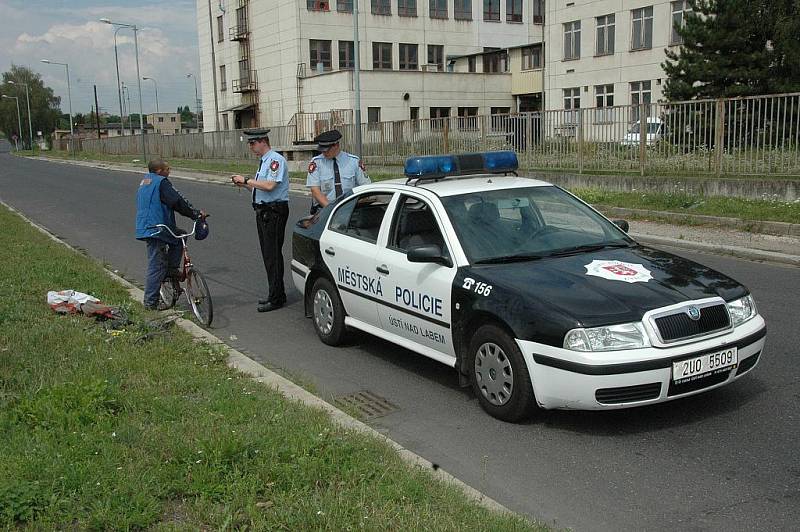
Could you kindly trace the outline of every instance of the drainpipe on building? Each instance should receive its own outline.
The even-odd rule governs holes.
[[[209,33],[210,37],[212,70],[212,77],[213,85],[212,90],[214,97],[214,117],[215,131],[219,131],[219,110],[217,88],[216,63],[215,56],[214,38],[212,9],[211,4],[211,0],[208,0]]]
[[[362,143],[361,120],[360,65],[360,49],[358,19],[358,0],[353,3],[354,14],[353,12],[354,22],[354,72],[355,94],[355,129],[356,155],[362,158]]]

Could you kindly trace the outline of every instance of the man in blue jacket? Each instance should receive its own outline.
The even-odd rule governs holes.
[[[179,234],[175,219],[175,212],[194,220],[205,218],[205,213],[194,208],[172,185],[168,179],[170,167],[165,161],[158,159],[150,162],[148,166],[149,173],[141,180],[137,195],[136,238],[147,243],[148,264],[145,283],[144,303],[145,309],[158,310],[160,299],[160,287],[169,272],[179,271],[183,252],[181,243],[166,231],[151,228],[158,224],[167,225],[174,233]]]

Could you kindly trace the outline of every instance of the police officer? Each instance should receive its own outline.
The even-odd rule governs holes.
[[[346,192],[351,191],[354,187],[370,183],[363,164],[357,156],[342,151],[340,145],[341,133],[335,129],[320,134],[314,140],[318,145],[319,155],[315,156],[309,164],[306,186],[310,188],[312,196],[312,214],[324,207]]]
[[[268,137],[269,129],[244,130],[244,137],[253,153],[260,157],[259,168],[254,178],[233,175],[231,179],[235,185],[252,190],[252,202],[256,217],[256,223],[260,246],[269,284],[269,294],[267,300],[260,300],[257,308],[258,312],[268,312],[282,307],[286,302],[284,283],[284,259],[282,253],[286,225],[289,212],[288,200],[289,180],[287,164],[283,156],[272,149]]]

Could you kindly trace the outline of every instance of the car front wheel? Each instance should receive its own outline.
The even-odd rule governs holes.
[[[341,344],[346,331],[344,323],[345,312],[336,288],[328,279],[323,277],[316,280],[313,286],[311,297],[313,312],[312,317],[317,334],[323,343],[333,346]]]
[[[517,344],[505,331],[494,325],[486,325],[479,328],[472,338],[470,344],[471,378],[473,389],[483,409],[492,416],[507,422],[517,422],[531,415],[535,406],[534,394],[528,370]]]

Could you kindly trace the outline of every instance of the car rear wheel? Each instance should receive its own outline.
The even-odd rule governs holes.
[[[505,331],[494,325],[484,325],[474,334],[470,343],[471,377],[473,389],[483,409],[492,416],[507,422],[517,422],[531,415],[535,407],[534,393],[526,364],[516,343]]]
[[[323,343],[333,346],[341,344],[344,338],[345,332],[344,318],[345,312],[336,288],[328,279],[323,277],[316,280],[312,289],[311,299],[313,307],[312,317],[317,334]]]

